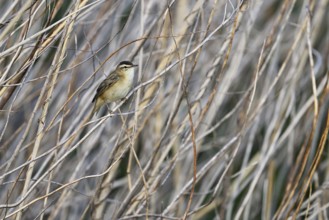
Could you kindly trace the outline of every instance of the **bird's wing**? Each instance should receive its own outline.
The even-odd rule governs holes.
[[[100,96],[110,87],[119,80],[119,76],[116,74],[111,73],[98,87],[96,91],[96,95],[94,97],[92,101],[93,102]]]

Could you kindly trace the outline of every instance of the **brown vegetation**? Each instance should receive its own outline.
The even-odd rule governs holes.
[[[166,1],[60,0],[2,0],[0,8],[0,185],[0,219],[238,219],[284,219],[290,217],[300,219],[327,219],[329,199],[328,194],[328,123],[329,5],[328,0],[284,0],[253,1],[181,0]],[[104,107],[96,117],[90,118],[91,100],[99,83],[121,60],[130,60],[139,65],[135,86],[125,101],[108,106],[113,112]]]

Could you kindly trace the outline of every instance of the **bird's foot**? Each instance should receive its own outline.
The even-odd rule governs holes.
[[[125,97],[121,99],[121,102],[125,102],[129,99],[126,97]]]

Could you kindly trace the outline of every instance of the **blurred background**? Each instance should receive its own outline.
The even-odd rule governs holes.
[[[14,0],[2,0],[0,8],[0,219],[247,219],[329,219],[328,115],[329,103],[328,67],[329,59],[329,0],[270,0],[264,1],[222,0],[122,1],[108,0]],[[90,114],[93,107],[91,101],[99,84],[124,59],[139,65],[134,86],[126,101],[108,104],[94,118]]]

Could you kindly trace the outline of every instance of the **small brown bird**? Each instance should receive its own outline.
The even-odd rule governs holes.
[[[101,107],[105,104],[117,101],[126,97],[126,96],[131,89],[133,84],[135,70],[133,69],[138,66],[129,61],[121,61],[117,66],[115,70],[111,73],[108,76],[98,87],[95,95],[92,101],[93,104],[95,102],[92,114],[93,115],[98,112]]]

